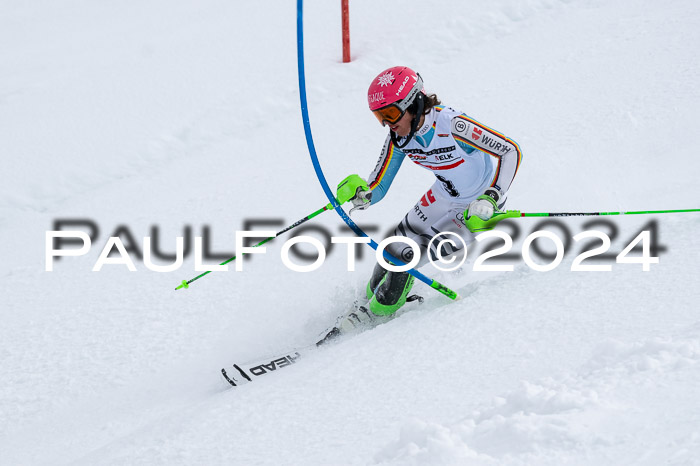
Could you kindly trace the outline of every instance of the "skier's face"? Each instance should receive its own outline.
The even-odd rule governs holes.
[[[403,116],[394,124],[389,125],[390,129],[396,133],[400,137],[405,137],[409,135],[411,127],[411,122],[413,115],[406,111]]]

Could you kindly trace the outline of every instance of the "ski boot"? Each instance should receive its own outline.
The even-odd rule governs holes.
[[[417,295],[408,296],[414,282],[415,278],[407,272],[396,272],[386,271],[377,265],[367,288],[367,294],[369,301],[369,309],[372,314],[379,316],[392,316],[407,302],[418,300],[422,302],[423,298]],[[385,272],[381,275],[377,270],[378,268]],[[378,283],[374,286],[373,286],[378,280]]]
[[[349,311],[339,317],[332,328],[326,331],[324,337],[316,344],[319,346],[337,338],[342,335],[353,333],[358,333],[380,323],[381,317],[372,315],[367,306],[368,303],[366,299],[356,300]]]
[[[361,304],[356,302],[354,308],[348,313],[340,318],[336,325],[341,334],[352,333],[370,328],[390,320],[398,309],[408,300],[407,295],[413,285],[414,277],[406,273],[389,272],[377,264],[374,269],[366,288],[366,294],[367,300]]]
[[[361,303],[356,301],[351,310],[339,318],[336,323],[316,345],[321,345],[342,335],[360,332],[391,320],[395,315],[396,311],[406,303],[417,300],[423,303],[423,298],[417,295],[407,296],[414,282],[414,277],[406,272],[389,272],[377,264],[369,281],[366,290],[367,300]]]

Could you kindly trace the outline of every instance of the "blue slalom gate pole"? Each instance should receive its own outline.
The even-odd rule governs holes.
[[[313,141],[308,110],[305,81],[303,31],[303,0],[297,0],[297,35],[298,69],[300,99],[302,116],[308,149],[318,179],[327,197],[335,211],[358,236],[370,238],[369,245],[377,251],[378,244],[355,224],[345,212],[338,203],[328,184],[319,162]],[[453,300],[458,298],[457,293],[414,269],[408,269],[408,273]],[[393,264],[401,266],[406,264],[395,258],[387,252],[383,251],[384,257]]]

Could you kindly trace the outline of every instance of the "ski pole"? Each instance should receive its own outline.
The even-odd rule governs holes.
[[[323,212],[332,209],[332,205],[329,204],[310,214],[291,225],[278,232],[273,236],[267,238],[252,247],[258,247],[268,242],[313,218]],[[207,271],[189,280],[183,280],[181,284],[174,289],[176,290],[183,288],[188,288],[191,283],[201,278],[210,273],[212,271]],[[229,263],[236,259],[235,255],[232,257],[218,265],[224,265]]]
[[[470,217],[466,222],[468,229],[472,232],[478,232],[491,230],[499,222],[508,218],[529,217],[563,217],[586,216],[605,216],[628,215],[658,214],[673,213],[700,212],[700,209],[680,209],[678,210],[664,210],[642,211],[599,212],[579,212],[541,213],[523,213],[518,210],[509,210],[502,212],[496,212],[491,219],[485,221],[476,216]]]

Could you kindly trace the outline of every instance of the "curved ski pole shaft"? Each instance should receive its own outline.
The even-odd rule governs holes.
[[[323,212],[332,209],[331,203],[310,214],[291,225],[278,232],[273,236],[266,238],[254,246],[252,247],[258,247],[268,242],[313,218]],[[207,271],[189,280],[183,280],[180,285],[175,288],[175,290],[183,288],[188,288],[191,283],[211,273],[211,271]],[[235,260],[237,256],[232,257],[218,265],[225,265]]]

